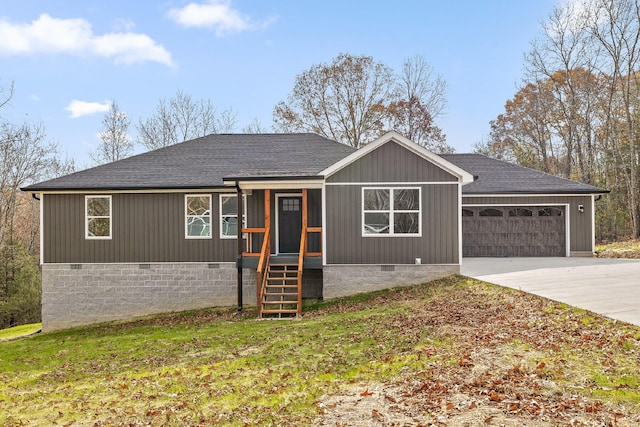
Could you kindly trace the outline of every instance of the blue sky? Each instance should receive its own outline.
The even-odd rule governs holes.
[[[404,59],[420,53],[448,83],[448,112],[438,123],[457,152],[468,152],[489,130],[489,122],[502,112],[505,102],[514,95],[522,76],[523,56],[540,30],[540,24],[551,12],[557,0],[358,1],[250,0],[168,0],[156,2],[123,0],[40,0],[18,1],[0,0],[0,86],[15,81],[15,93],[11,105],[0,111],[0,115],[16,123],[25,120],[43,123],[51,140],[81,167],[90,165],[88,153],[98,147],[102,116],[109,100],[115,100],[134,124],[151,115],[159,100],[173,96],[180,90],[196,99],[210,99],[220,112],[230,107],[238,113],[238,132],[256,118],[265,126],[271,127],[273,107],[290,93],[296,75],[318,63],[327,63],[340,53],[367,55],[399,72]]]

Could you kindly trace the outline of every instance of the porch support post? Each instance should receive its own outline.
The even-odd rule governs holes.
[[[243,230],[243,210],[242,191],[237,180],[236,182],[237,204],[237,262],[236,260],[237,268],[237,296],[238,312],[243,310],[243,264],[242,260],[243,248],[243,238],[242,240],[243,233],[242,228]]]
[[[305,187],[302,191],[302,232],[306,234],[308,223],[308,208],[307,204],[308,202],[307,191],[308,191]],[[308,241],[302,249],[303,253],[303,257],[307,251],[307,247]]]
[[[264,227],[265,231],[269,229],[271,224],[270,219],[270,189],[264,189]],[[261,303],[260,299],[262,280],[260,280],[260,283],[256,282],[256,300],[259,308]],[[271,253],[271,233],[269,230],[269,234],[265,233],[264,238],[268,239],[267,245],[268,257]],[[268,274],[265,270],[262,274]]]
[[[270,189],[265,189],[264,192],[264,228],[270,228]],[[270,240],[269,242],[269,248],[270,246]]]

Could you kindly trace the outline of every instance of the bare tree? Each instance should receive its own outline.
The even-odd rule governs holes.
[[[256,116],[251,123],[243,128],[243,133],[252,134],[268,133],[269,131],[268,129],[264,127],[257,117]]]
[[[275,129],[286,132],[299,131],[311,131],[358,148],[376,138],[390,128],[418,143],[436,152],[451,152],[455,150],[446,143],[446,138],[441,129],[435,124],[435,120],[443,115],[446,109],[446,83],[443,78],[435,73],[423,56],[419,55],[406,59],[403,65],[402,73],[396,76],[390,68],[368,56],[356,56],[341,54],[329,64],[319,64],[297,76],[293,91],[285,102],[278,103],[274,110]]]
[[[232,132],[237,123],[237,114],[231,109],[225,110],[218,115],[216,109],[210,100],[204,100],[194,101],[190,95],[178,91],[174,97],[168,100],[160,99],[155,111],[151,117],[140,120],[137,126],[139,142],[148,149],[155,149],[175,144],[180,142],[214,133],[225,133]]]
[[[446,98],[447,92],[447,83],[441,75],[435,74],[432,66],[428,63],[423,55],[416,55],[405,60],[403,64],[402,73],[399,77],[398,86],[398,91],[402,99],[408,100],[415,99],[419,100],[424,109],[431,117],[434,121],[442,117],[445,113],[448,103]]]
[[[9,103],[12,97],[13,97],[14,89],[14,83],[13,81],[9,84],[0,86],[0,109]]]
[[[60,169],[63,165],[58,158],[57,146],[47,141],[45,130],[42,125],[26,123],[15,124],[3,119],[0,114],[0,328],[19,324],[40,321],[40,281],[35,254],[38,249],[38,212],[39,206],[35,200],[19,190],[23,186],[48,177],[55,173],[54,168]],[[13,83],[7,86],[0,86],[0,108],[7,106],[13,95]]]
[[[637,112],[640,107],[640,76],[637,70],[640,65],[640,5],[638,0],[592,0],[585,3],[590,16],[588,28],[591,34],[604,50],[599,64],[604,72],[608,72],[612,79],[609,95],[609,104],[606,128],[619,161],[627,166],[622,170],[627,184],[629,208],[633,227],[633,235],[640,238],[640,166],[638,157],[640,149]]]
[[[411,140],[435,152],[441,153],[454,151],[454,149],[446,143],[446,138],[441,129],[435,124],[435,120],[443,115],[447,105],[446,94],[446,82],[440,75],[435,75],[432,67],[421,54],[405,60],[401,74],[397,78],[394,94],[396,98],[387,108],[388,127],[402,134]]]
[[[3,122],[0,126],[0,225],[0,246],[13,239],[13,222],[16,209],[17,195],[21,187],[44,178],[49,170],[51,164],[56,162],[57,154],[57,146],[46,141],[46,134],[44,128],[40,125],[33,125],[26,123],[18,126]]]
[[[128,157],[133,153],[134,144],[128,133],[130,124],[130,120],[125,112],[121,110],[118,104],[114,101],[112,101],[107,112],[102,120],[102,130],[99,135],[101,142],[96,151],[89,155],[96,164],[112,162]]]
[[[577,2],[566,2],[555,7],[548,20],[542,26],[542,36],[532,43],[532,50],[525,56],[528,81],[548,80],[554,104],[548,107],[555,110],[555,120],[552,124],[555,128],[555,133],[562,143],[564,156],[559,160],[564,177],[576,177],[587,183],[593,183],[594,156],[599,113],[597,107],[602,92],[601,79],[596,66],[601,50],[587,29],[589,22],[588,7]]]
[[[383,129],[388,105],[393,99],[394,78],[392,70],[384,64],[374,61],[372,57],[340,54],[329,64],[319,64],[313,66],[296,77],[293,90],[286,102],[280,101],[274,109],[274,126],[277,130],[287,132],[311,131],[358,148],[380,135]]]
[[[531,51],[527,53],[525,81],[514,98],[506,103],[505,112],[492,122],[491,138],[478,148],[564,177],[576,179],[612,190],[597,213],[597,229],[607,238],[615,238],[620,235],[640,237],[640,114],[640,0],[572,0],[558,5],[543,25],[540,37],[533,42]]]

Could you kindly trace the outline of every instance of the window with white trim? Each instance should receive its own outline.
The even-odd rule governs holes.
[[[237,194],[220,194],[220,239],[226,239],[237,238],[237,225],[238,221],[237,198]],[[243,227],[246,227],[246,195],[243,195]]]
[[[202,239],[211,238],[211,194],[193,194],[191,195],[185,195],[185,237],[189,239]]]
[[[85,198],[85,235],[86,239],[111,239],[112,234],[111,195],[87,195]]]
[[[382,188],[363,188],[362,200],[363,226],[362,232],[364,236],[421,236],[421,188],[400,187],[396,188],[384,187]]]

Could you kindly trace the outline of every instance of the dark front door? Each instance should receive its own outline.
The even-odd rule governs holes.
[[[279,197],[278,200],[278,253],[298,253],[299,249],[302,226],[302,197]]]

